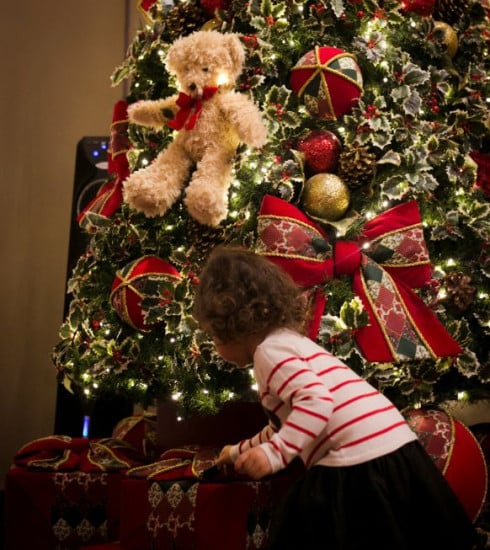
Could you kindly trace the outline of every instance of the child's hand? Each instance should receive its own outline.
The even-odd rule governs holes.
[[[269,461],[264,451],[259,447],[250,449],[239,456],[235,462],[235,469],[238,473],[247,475],[253,479],[257,480],[272,473],[272,469]]]
[[[231,458],[231,445],[225,445],[222,449],[215,463],[217,465],[232,464],[233,462]]]

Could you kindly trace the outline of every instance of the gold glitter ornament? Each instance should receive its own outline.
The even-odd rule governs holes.
[[[436,41],[440,43],[444,44],[448,56],[452,59],[455,55],[458,49],[459,44],[457,34],[453,28],[448,24],[444,22],[440,21],[435,21],[434,24],[433,35]]]
[[[302,197],[302,203],[306,213],[314,219],[325,222],[334,221],[339,220],[346,212],[349,206],[350,200],[350,193],[348,187],[341,178],[334,174],[328,173],[320,173],[314,175],[305,182]]]

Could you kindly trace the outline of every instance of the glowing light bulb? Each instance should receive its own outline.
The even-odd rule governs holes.
[[[217,85],[220,86],[224,86],[230,83],[229,77],[227,73],[220,73],[218,76],[217,81]]]

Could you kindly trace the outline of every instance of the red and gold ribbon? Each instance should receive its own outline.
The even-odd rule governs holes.
[[[267,195],[263,200],[258,219],[258,237],[257,252],[267,257],[288,272],[299,286],[306,289],[320,286],[330,279],[344,275],[351,276],[354,293],[361,299],[369,317],[369,324],[355,331],[357,343],[367,361],[383,362],[454,356],[462,352],[459,344],[452,338],[436,316],[415,293],[412,289],[422,287],[430,280],[432,269],[423,234],[419,209],[415,201],[404,203],[382,213],[365,224],[358,239],[354,241],[337,241],[331,245],[325,232],[295,206],[279,198]],[[317,294],[315,318],[310,328],[310,337],[317,339],[319,320],[325,301]]]
[[[175,117],[172,121],[166,122],[168,126],[175,130],[180,130],[185,127],[186,130],[192,130],[194,127],[201,113],[203,105],[203,101],[210,99],[218,91],[218,87],[204,87],[202,97],[192,97],[180,91],[176,104],[180,108]]]
[[[93,232],[97,228],[93,225],[90,214],[94,214],[109,218],[120,208],[123,199],[122,190],[122,184],[129,174],[129,165],[126,154],[131,147],[127,131],[129,123],[127,112],[127,102],[123,100],[119,100],[114,106],[113,113],[113,120],[111,126],[111,133],[108,154],[108,172],[115,175],[115,178],[102,185],[96,195],[78,215],[77,220],[80,226],[88,232]]]

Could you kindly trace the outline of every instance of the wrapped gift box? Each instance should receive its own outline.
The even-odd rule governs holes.
[[[19,467],[14,467],[6,474],[5,487],[5,550],[75,550],[84,545],[118,540],[119,533],[119,523],[120,489],[122,474],[98,472],[91,473],[78,471],[66,472],[35,472]]]
[[[109,438],[93,440],[59,435],[50,435],[29,442],[20,448],[14,458],[14,465],[7,473],[5,481],[5,550],[79,550],[82,546],[117,541],[119,534],[120,483],[128,469],[145,463],[140,451],[123,439]]]
[[[120,543],[124,550],[141,550],[157,548],[179,550],[259,550],[266,549],[270,519],[273,510],[291,482],[302,469],[297,462],[285,471],[260,481],[252,481],[233,474],[232,468],[225,468],[208,480],[202,476],[204,469],[212,464],[218,450],[188,447],[183,449],[173,449],[163,454],[161,460],[146,466],[129,470],[121,485]]]
[[[172,482],[151,482],[130,479],[123,481],[121,497],[121,529],[120,534],[121,546],[126,550],[139,550],[157,548],[170,548],[176,550],[257,550],[266,548],[268,524],[274,500],[270,481],[250,482],[211,483],[183,480]]]

